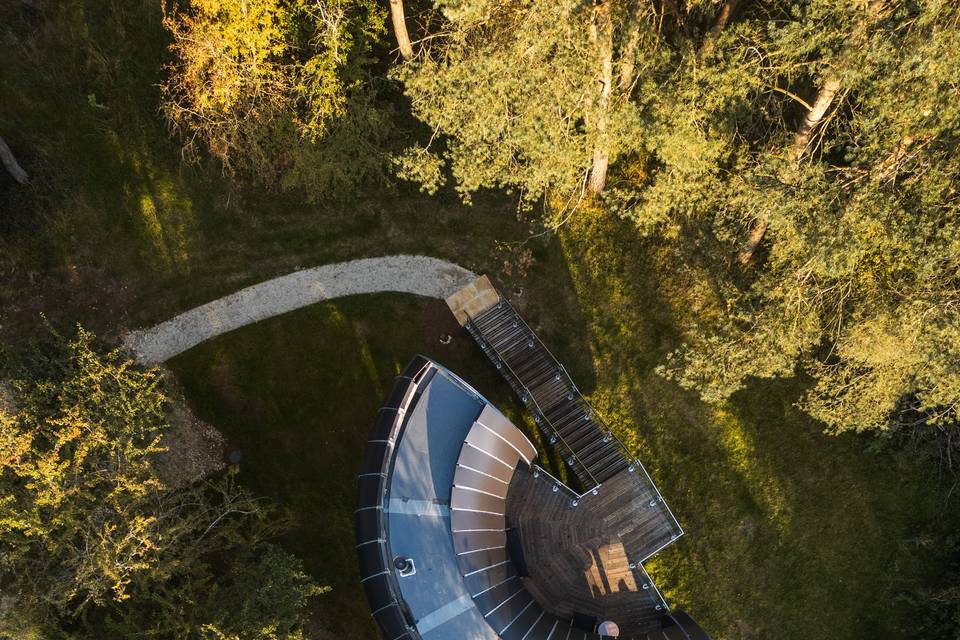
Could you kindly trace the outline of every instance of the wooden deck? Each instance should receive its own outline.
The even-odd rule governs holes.
[[[573,507],[577,496],[535,467],[531,472],[517,471],[507,494],[507,524],[520,530],[525,559],[531,575],[524,580],[525,586],[550,613],[565,619],[579,613],[617,621],[625,637],[660,628],[662,614],[667,610],[666,604],[642,566],[642,561],[673,540],[679,534],[662,512],[664,507],[641,477],[626,470],[607,481],[596,493],[583,495]]]
[[[547,440],[558,449],[586,492],[580,495],[536,466],[515,472],[506,494],[506,527],[519,530],[529,577],[523,578],[524,586],[547,612],[565,620],[577,613],[618,622],[624,638],[655,637],[669,608],[643,567],[643,561],[678,538],[684,532],[640,462],[633,457],[579,391],[567,372],[511,305],[483,277],[446,300],[457,317],[524,403]]]

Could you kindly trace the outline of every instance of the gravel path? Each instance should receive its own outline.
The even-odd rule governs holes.
[[[475,274],[458,265],[431,257],[399,255],[355,260],[302,270],[251,286],[183,313],[154,327],[130,332],[124,340],[124,346],[135,354],[142,362],[150,364],[162,362],[209,339],[243,326],[325,300],[364,293],[399,292],[443,299],[475,278]]]

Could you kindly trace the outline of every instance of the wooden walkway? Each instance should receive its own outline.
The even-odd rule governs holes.
[[[643,561],[678,538],[684,532],[640,462],[635,460],[579,391],[567,372],[511,305],[483,276],[447,299],[452,311],[522,400],[545,437],[558,449],[586,491],[580,495],[537,466],[515,474],[507,493],[507,527],[518,530],[530,576],[523,581],[532,595],[552,614],[567,620],[576,613],[617,621],[626,637],[639,637],[660,628],[668,606],[643,568]]]
[[[503,298],[471,319],[464,325],[523,401],[552,443],[559,448],[584,487],[591,488],[601,484],[629,467],[631,463],[613,435],[600,421],[593,409],[580,393],[566,371],[508,302]]]

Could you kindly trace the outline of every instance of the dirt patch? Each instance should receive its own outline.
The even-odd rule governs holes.
[[[160,457],[157,464],[158,475],[167,486],[174,488],[183,486],[224,468],[225,441],[221,433],[211,425],[201,420],[195,416],[182,398],[178,397],[172,401],[169,417],[172,429],[162,436],[161,444],[166,450]]]

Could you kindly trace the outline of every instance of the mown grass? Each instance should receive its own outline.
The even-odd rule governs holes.
[[[491,193],[465,208],[449,194],[427,199],[404,186],[365,193],[346,206],[306,204],[296,193],[279,194],[225,180],[214,166],[185,166],[157,111],[166,43],[158,1],[66,0],[37,15],[12,2],[0,7],[0,27],[8,46],[0,64],[0,129],[34,179],[25,190],[0,173],[0,336],[13,340],[43,312],[56,321],[80,321],[104,335],[167,318],[193,305],[292,269],[359,257],[404,252],[437,255],[495,276],[546,342],[644,460],[688,533],[650,567],[669,599],[688,608],[718,638],[905,638],[915,612],[911,596],[939,572],[940,535],[958,523],[926,462],[892,450],[868,453],[869,437],[828,437],[792,406],[804,389],[802,381],[755,382],[722,407],[710,407],[652,372],[691,317],[698,289],[673,273],[669,254],[625,224],[584,214],[556,236],[527,243],[536,261],[529,274],[503,268],[502,243],[521,241],[530,231],[506,197]],[[284,541],[333,592],[317,602],[318,622],[343,637],[374,637],[357,582],[352,531],[353,479],[368,427],[396,371],[418,350],[447,364],[502,406],[512,408],[506,389],[478,350],[461,334],[448,346],[438,345],[438,334],[454,330],[441,303],[390,295],[326,303],[237,331],[194,349],[170,363],[197,410],[244,450],[243,480],[288,508],[297,526]]]
[[[936,539],[952,525],[943,515],[943,493],[922,461],[898,451],[867,453],[868,438],[827,436],[793,406],[803,387],[798,381],[756,382],[723,407],[711,407],[655,374],[652,368],[676,341],[683,306],[661,297],[673,284],[660,279],[663,272],[655,247],[622,239],[626,228],[616,221],[583,219],[563,233],[562,251],[545,251],[523,290],[524,313],[560,358],[572,364],[575,377],[648,466],[688,534],[648,564],[670,601],[687,608],[718,638],[908,638],[914,621],[913,593],[939,570],[940,554]],[[516,406],[480,351],[455,327],[442,303],[385,295],[326,304],[242,329],[182,355],[170,364],[200,413],[244,448],[243,475],[250,484],[295,512],[299,523],[287,542],[317,576],[335,588],[318,606],[318,615],[346,634],[345,611],[354,625],[366,614],[350,547],[355,474],[366,430],[394,375],[415,351],[441,360],[515,415]],[[441,331],[458,336],[448,348],[436,342]],[[630,250],[633,260],[619,261],[604,252]],[[570,268],[571,280],[549,278]],[[355,637],[375,637],[367,627]]]
[[[213,340],[169,362],[198,415],[219,427],[232,446],[242,449],[241,481],[258,493],[271,497],[291,514],[295,526],[283,541],[289,550],[305,560],[308,571],[333,591],[317,599],[315,616],[321,626],[338,637],[376,638],[359,580],[353,531],[353,514],[356,507],[356,475],[368,433],[377,412],[395,377],[417,352],[427,355],[454,369],[490,399],[516,417],[516,405],[490,366],[440,301],[384,293],[326,303],[251,326]],[[438,342],[443,332],[456,335],[448,346]]]

